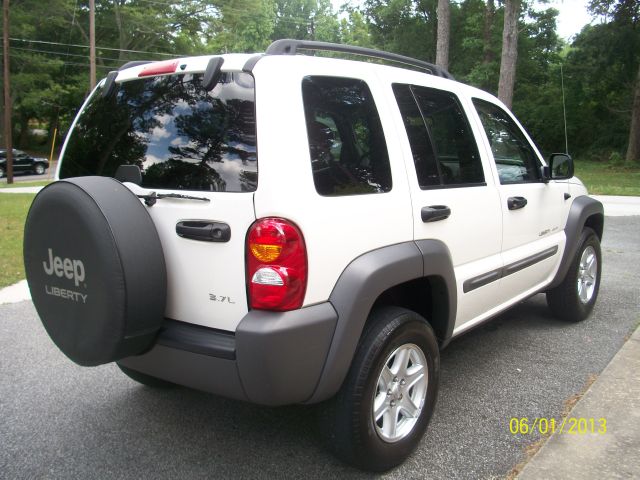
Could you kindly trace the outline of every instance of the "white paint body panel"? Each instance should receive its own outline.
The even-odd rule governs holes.
[[[167,271],[167,301],[165,317],[224,330],[235,330],[238,322],[248,312],[245,276],[245,237],[247,231],[255,219],[253,207],[253,193],[197,192],[198,196],[209,198],[211,202],[189,201],[173,199],[158,200],[148,211],[156,226],[163,248]],[[224,243],[199,241],[183,238],[176,234],[176,223],[185,220],[201,220],[225,222],[231,227],[231,240]],[[126,184],[135,194],[148,193],[148,191],[132,184]],[[209,295],[214,295],[217,301],[213,301]],[[156,190],[160,192],[170,192],[170,190]]]
[[[489,94],[459,83],[412,71],[360,62],[301,56],[265,56],[254,67],[259,177],[255,193],[221,193],[197,192],[211,202],[161,200],[148,210],[159,232],[165,255],[168,277],[166,317],[223,330],[234,331],[247,310],[245,267],[245,237],[254,219],[273,216],[286,218],[299,226],[305,239],[308,257],[308,283],[304,302],[305,306],[327,301],[342,271],[356,258],[375,249],[415,239],[436,239],[446,243],[451,253],[456,277],[458,300],[455,335],[463,332],[543,288],[553,279],[565,246],[564,228],[571,202],[564,200],[563,193],[586,194],[586,189],[578,182],[500,185],[491,150],[472,102],[474,96],[508,109]],[[389,155],[393,185],[388,193],[329,197],[317,194],[313,181],[302,97],[302,79],[309,75],[346,77],[364,80],[372,92],[383,128]],[[392,88],[392,83],[407,83],[445,90],[456,94],[465,112],[477,143],[484,171],[486,186],[421,190],[418,184],[411,150]],[[232,229],[231,241],[225,243],[199,242],[178,237],[174,226],[181,220],[205,220],[226,222]],[[552,246],[559,247],[555,255],[520,271],[466,293],[463,288],[464,281],[538,253]],[[447,220],[423,224],[420,209],[429,205],[448,205],[453,213]],[[184,72],[203,72],[211,56],[180,59]],[[239,71],[251,55],[225,55],[224,71]],[[524,196],[530,201],[525,209],[513,211],[506,209],[509,196]],[[120,72],[117,81],[134,80],[144,65]],[[126,184],[135,193],[150,193],[136,185]],[[211,302],[210,295],[228,298],[227,302]],[[542,164],[540,155],[527,135]]]
[[[349,263],[362,254],[381,247],[412,240],[413,234],[410,199],[404,166],[401,160],[403,154],[383,91],[375,74],[375,65],[309,57],[272,56],[260,60],[254,70],[256,80],[259,172],[258,188],[255,194],[256,217],[282,216],[296,223],[302,230],[307,247],[309,271],[308,283],[304,304],[309,305],[327,300],[338,278]],[[316,192],[313,179],[302,98],[302,78],[308,75],[322,75],[357,78],[366,81],[374,97],[384,131],[390,160],[393,183],[391,191],[385,193],[331,197],[323,197]]]
[[[494,179],[489,173],[489,158],[481,145],[477,145],[485,174],[485,186],[421,189],[418,183],[412,152],[392,88],[393,83],[404,83],[432,88],[454,93],[465,110],[470,108],[464,85],[417,72],[402,70],[400,76],[395,68],[380,68],[380,75],[386,87],[386,94],[401,141],[412,202],[414,236],[416,240],[431,239],[439,240],[448,246],[451,253],[458,288],[457,324],[463,323],[480,315],[496,304],[494,299],[498,292],[498,282],[494,282],[466,294],[462,293],[464,280],[501,267],[502,215],[500,209],[499,196],[494,184]],[[451,209],[451,216],[444,220],[425,224],[421,218],[422,206],[445,205]],[[482,132],[474,122],[468,121],[475,138]]]
[[[253,193],[210,192],[198,191],[193,195],[208,198],[210,202],[172,199],[161,199],[147,209],[156,226],[163,248],[167,272],[167,300],[165,314],[167,318],[224,330],[234,331],[238,323],[248,311],[245,275],[245,240],[247,231],[255,219]],[[176,223],[186,220],[203,220],[227,223],[231,229],[231,238],[229,242],[222,243],[198,241],[180,237],[176,233]],[[204,71],[211,56],[182,58],[178,63],[186,67],[180,71],[187,73]],[[223,71],[239,71],[251,55],[225,55]],[[144,69],[145,64],[121,71],[117,78],[118,82],[138,79],[138,73]],[[127,187],[137,194],[148,194],[152,191],[126,182]],[[189,193],[181,190],[152,189],[159,193]],[[55,179],[59,179],[61,161]],[[60,156],[64,156],[65,143]],[[211,295],[218,300],[213,301]]]

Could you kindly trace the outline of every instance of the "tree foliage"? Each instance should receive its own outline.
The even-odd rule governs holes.
[[[633,99],[633,89],[640,63],[640,29],[638,11],[638,3],[625,0],[615,3],[609,0],[595,0],[590,3],[593,13],[606,12],[608,21],[584,28],[571,45],[565,59],[565,74],[567,97],[569,131],[576,151],[600,154],[615,151],[621,155],[625,151],[628,140]],[[630,4],[635,4],[635,14],[629,15]],[[617,5],[620,10],[611,10]]]
[[[166,0],[96,0],[97,56],[99,78],[129,60],[227,52],[262,52],[271,41],[281,38],[321,40],[378,48],[433,62],[436,58],[438,0],[368,0],[334,9],[330,0],[185,0],[179,3]],[[564,80],[570,153],[608,158],[612,151],[622,155],[633,135],[630,125],[640,64],[640,3],[636,0],[591,0],[590,9],[597,22],[587,27],[568,44],[557,38],[555,9],[532,9],[533,2],[524,2],[517,18],[517,61],[512,107],[545,152],[564,150],[561,72]],[[11,59],[14,135],[18,147],[28,147],[30,125],[67,128],[88,90],[88,0],[11,0]],[[496,94],[498,89],[505,2],[492,0],[450,0],[449,70],[458,79]]]

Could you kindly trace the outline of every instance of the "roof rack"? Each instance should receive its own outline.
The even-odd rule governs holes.
[[[446,70],[433,64],[406,56],[363,47],[338,44],[316,41],[299,40],[289,39],[281,39],[273,42],[267,49],[265,54],[270,55],[295,55],[299,49],[304,50],[327,51],[338,52],[382,59],[426,70],[433,75],[454,80],[454,77]]]

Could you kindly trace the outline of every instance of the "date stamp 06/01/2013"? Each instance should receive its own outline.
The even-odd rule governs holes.
[[[607,430],[607,421],[605,417],[595,418],[573,417],[566,417],[561,420],[557,420],[554,418],[536,417],[538,418],[518,417],[512,417],[509,422],[509,430],[512,435],[526,435],[538,433],[543,435],[556,433],[560,434],[579,435],[593,434],[600,435],[606,434]]]

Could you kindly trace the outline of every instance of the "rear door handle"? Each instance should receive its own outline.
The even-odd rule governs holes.
[[[230,226],[225,223],[202,220],[189,220],[176,223],[176,233],[181,237],[195,240],[213,242],[228,242],[231,237],[231,233]]]
[[[527,204],[527,199],[523,197],[519,196],[514,196],[516,197],[509,197],[508,200],[508,209],[511,210],[515,210],[520,209],[526,206]]]
[[[444,205],[433,205],[429,206],[426,206],[421,209],[421,217],[423,222],[426,223],[434,222],[447,219],[451,214],[451,210],[448,206]]]

